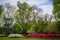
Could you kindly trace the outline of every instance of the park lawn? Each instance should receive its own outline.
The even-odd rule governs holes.
[[[0,40],[60,40],[60,38],[12,38],[4,37],[0,37]]]

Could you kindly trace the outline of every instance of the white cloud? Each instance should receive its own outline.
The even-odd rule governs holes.
[[[22,2],[26,2],[30,5],[35,5],[44,3],[48,3],[48,0],[19,0]]]
[[[9,0],[12,1],[19,1],[17,0]]]
[[[17,1],[24,2],[26,2],[30,5],[36,5],[46,3],[48,3],[48,0],[8,0],[9,4],[11,1],[11,4],[16,5]]]
[[[48,5],[39,6],[39,8],[42,8],[44,12],[44,14],[49,13],[47,14],[52,14],[53,7],[52,4],[46,4]]]
[[[26,2],[30,5],[37,5],[47,3],[50,1],[48,0],[5,0],[4,3],[7,2],[13,4],[11,5],[16,5],[17,3],[17,1],[24,2]]]
[[[43,9],[44,13],[47,13],[52,14],[52,8],[53,8],[52,4],[49,4],[49,1],[50,0],[6,0],[3,2],[8,2],[13,5],[17,5],[17,1],[24,2],[26,2],[30,5],[39,5],[41,6],[37,6]],[[45,4],[43,3],[48,3],[47,5],[42,5],[42,6],[39,4]]]
[[[17,5],[17,1],[20,1],[18,0],[8,0],[9,3],[13,5]]]

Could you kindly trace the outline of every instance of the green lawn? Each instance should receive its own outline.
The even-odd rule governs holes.
[[[4,37],[0,37],[0,40],[60,40],[60,38],[12,38]]]

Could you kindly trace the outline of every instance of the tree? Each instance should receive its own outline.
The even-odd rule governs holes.
[[[60,19],[60,0],[53,0],[53,13],[55,17],[56,20],[59,21],[58,19]]]
[[[28,24],[29,26],[28,30],[27,28],[27,33],[32,33],[30,34],[37,33],[35,29],[36,25],[31,23]]]
[[[3,6],[1,4],[0,6],[0,15],[2,15],[3,10]]]
[[[59,33],[58,27],[56,26],[58,26],[57,23],[58,22],[52,22],[48,25],[49,26],[45,28],[44,31],[46,33]]]
[[[38,19],[38,21],[35,28],[36,33],[43,33],[45,28],[47,27],[47,26],[45,21],[40,19],[39,21]]]
[[[53,0],[53,13],[56,14],[60,9],[60,0]],[[57,8],[57,9],[56,10],[56,8]]]
[[[17,14],[20,14],[15,16],[18,18],[18,22],[22,24],[23,30],[23,34],[27,32],[26,31],[25,29],[27,25],[26,26],[26,22],[29,22],[30,14],[32,10],[32,6],[31,8],[25,1],[24,3],[20,3],[20,1],[18,1],[17,4],[18,7]]]
[[[2,18],[3,14],[2,16],[4,10],[3,7],[3,5],[0,5],[0,33],[4,33],[3,30],[2,25],[3,27],[2,22]]]
[[[53,0],[53,13],[57,22],[57,25],[59,26],[57,26],[60,31],[60,0]]]
[[[10,28],[11,28],[11,26],[13,24],[14,21],[14,15],[13,14],[14,14],[14,11],[16,11],[14,10],[15,8],[8,3],[5,4],[4,8],[6,8],[4,9],[4,15],[6,15],[3,17],[3,22],[2,23],[3,23],[4,30],[6,35],[8,35],[10,33]],[[6,10],[5,10],[6,9]],[[14,10],[14,11],[13,10]],[[13,15],[13,16],[12,15]]]
[[[4,8],[3,10],[3,5],[0,5],[0,27],[2,27],[2,19]]]
[[[38,21],[36,20],[38,20],[42,19],[43,21],[43,19],[42,15],[43,11],[41,8],[37,8],[36,4],[35,6],[34,4],[32,7],[32,14],[31,12],[32,16],[31,17],[34,24]]]
[[[13,26],[10,30],[10,33],[17,34],[22,34],[23,30],[22,26],[18,23],[15,23],[14,28]]]
[[[7,18],[8,16],[8,18],[11,17],[13,18],[16,10],[15,6],[10,5],[9,3],[5,3],[4,9],[5,7],[4,12]]]

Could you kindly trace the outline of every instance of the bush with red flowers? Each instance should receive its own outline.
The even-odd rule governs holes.
[[[25,37],[29,37],[38,38],[49,38],[56,37],[60,38],[60,34],[27,34],[29,35],[25,35]]]

